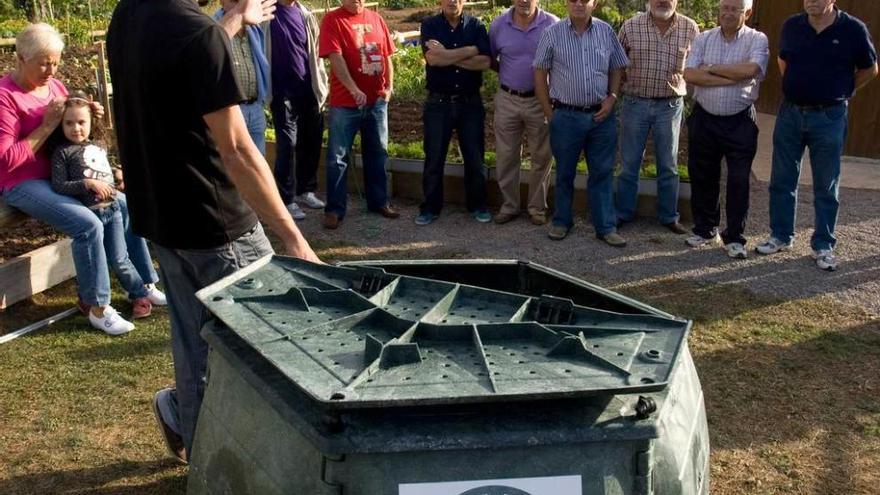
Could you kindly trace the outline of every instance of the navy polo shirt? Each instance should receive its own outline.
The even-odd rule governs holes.
[[[854,71],[858,69],[868,69],[876,63],[877,55],[867,28],[863,22],[841,10],[837,9],[837,18],[833,24],[818,34],[810,24],[806,13],[797,14],[787,19],[782,28],[780,50],[780,58],[786,62],[787,66],[783,79],[783,92],[787,100],[799,105],[815,105],[846,101],[853,95],[855,82]]]
[[[472,45],[477,47],[480,55],[491,56],[490,40],[485,26],[479,19],[463,13],[458,26],[452,28],[442,13],[422,20],[421,29],[421,44],[423,51],[427,51],[426,44],[429,40],[437,40],[447,49],[453,49]],[[454,65],[443,67],[427,65],[426,70],[427,89],[431,92],[450,94],[478,94],[482,83],[482,71],[468,70]]]

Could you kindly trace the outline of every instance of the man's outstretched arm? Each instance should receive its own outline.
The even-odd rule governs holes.
[[[265,159],[254,144],[247,131],[245,122],[238,104],[215,111],[203,116],[216,144],[226,171],[244,200],[281,240],[286,254],[314,262],[321,262],[301,233],[285,207],[278,192],[273,175]]]

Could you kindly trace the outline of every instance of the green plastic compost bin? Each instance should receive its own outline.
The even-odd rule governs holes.
[[[192,452],[188,486],[189,494],[499,495],[708,494],[708,434],[702,391],[686,342],[691,323],[551,269],[528,262],[475,260],[358,262],[337,266],[311,264],[290,257],[271,256],[198,292],[199,298],[218,319],[202,331],[210,346],[207,385]]]

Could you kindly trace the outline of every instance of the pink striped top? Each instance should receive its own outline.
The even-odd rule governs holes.
[[[48,81],[49,91],[45,97],[38,97],[23,90],[8,75],[0,79],[0,191],[9,190],[23,181],[35,179],[49,179],[51,175],[50,161],[47,151],[43,147],[35,154],[25,139],[31,133],[42,123],[46,107],[54,98],[67,95],[67,90],[61,82],[53,78]]]

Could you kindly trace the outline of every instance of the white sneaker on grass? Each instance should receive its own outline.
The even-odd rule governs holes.
[[[687,238],[684,242],[689,246],[695,248],[711,245],[717,244],[721,242],[720,236],[716,233],[712,238],[706,238],[699,235],[695,234]]]
[[[816,262],[816,265],[821,269],[827,271],[835,271],[837,268],[837,262],[832,250],[828,249],[821,250],[814,250],[812,255]]]
[[[307,217],[306,216],[305,212],[294,202],[287,205],[287,209],[294,220],[301,220]]]
[[[725,249],[727,253],[728,257],[735,259],[747,259],[747,253],[744,245],[737,242],[725,244]]]
[[[109,335],[121,335],[131,331],[135,328],[134,324],[124,319],[110,306],[106,306],[102,316],[97,316],[90,311],[88,317],[90,324],[95,328],[103,331]]]
[[[155,286],[155,284],[145,284],[148,292],[146,296],[154,306],[167,306],[167,299],[164,293]]]
[[[755,251],[760,254],[765,255],[773,254],[784,251],[788,251],[792,249],[792,242],[785,243],[774,237],[770,237],[762,243],[755,247]]]
[[[295,196],[294,200],[299,203],[303,203],[308,207],[314,209],[322,209],[326,206],[324,201],[320,199],[312,192],[307,192],[307,193],[300,195]]]

